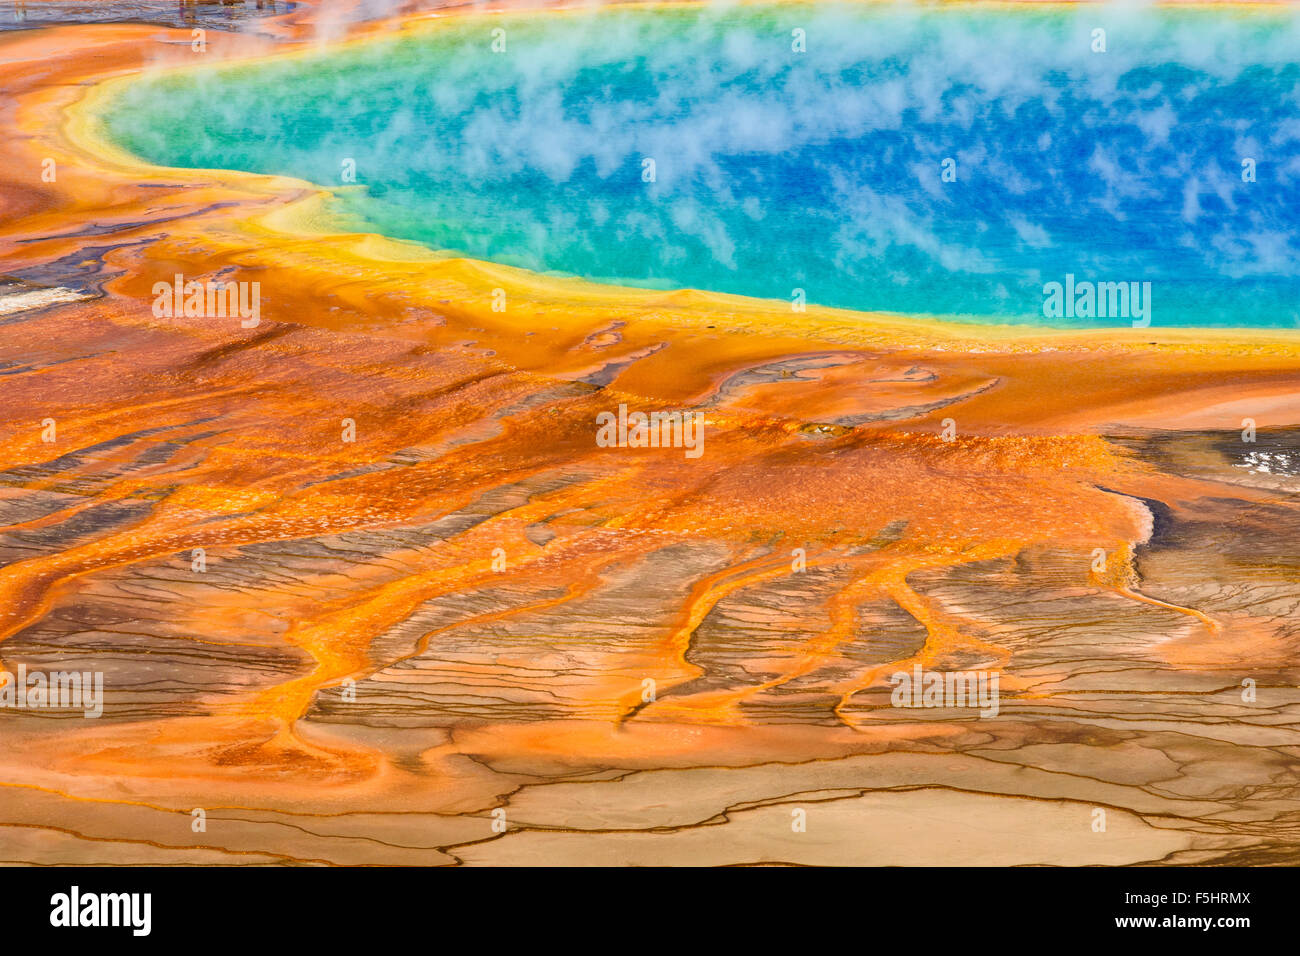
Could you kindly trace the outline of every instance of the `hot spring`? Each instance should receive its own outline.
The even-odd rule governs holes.
[[[416,241],[441,252],[607,283],[663,289],[685,287],[847,308],[979,321],[1091,326],[1130,325],[1130,316],[1079,307],[1052,314],[1048,283],[1148,285],[1151,325],[1293,327],[1300,324],[1300,36],[1292,19],[1257,10],[1175,9],[836,6],[783,3],[740,7],[663,6],[496,16],[449,16],[388,37],[290,55],[154,73],[121,87],[107,106],[103,124],[110,139],[153,164],[291,175],[330,188],[333,227]]]

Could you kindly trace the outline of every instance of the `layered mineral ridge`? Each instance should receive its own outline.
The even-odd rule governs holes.
[[[330,193],[293,173],[152,166],[105,134],[106,103],[139,76],[211,62],[252,65],[401,31],[439,11],[431,5],[281,4],[228,21],[221,5],[128,3],[130,23],[93,22],[108,4],[30,4],[0,43],[0,661],[12,693],[0,713],[0,860],[28,864],[1095,864],[1300,863],[1300,615],[1300,336],[1289,326],[1201,329],[1192,318],[1162,325],[1158,280],[1151,325],[1067,329],[857,312],[728,293],[596,283],[333,227]],[[102,709],[53,705],[73,674],[102,676]],[[689,456],[670,431],[674,413],[702,427],[701,454]],[[663,442],[637,441],[634,414],[658,413]],[[624,421],[618,442],[596,441],[602,414]],[[226,309],[209,308],[208,283],[233,284]],[[492,10],[463,10],[444,19],[480,20],[489,44]],[[1259,161],[1291,162],[1285,142]],[[1235,153],[1221,167],[1240,184]]]

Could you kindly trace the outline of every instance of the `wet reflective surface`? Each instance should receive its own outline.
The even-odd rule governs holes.
[[[710,295],[612,290],[310,229],[316,201],[293,180],[131,166],[77,124],[85,80],[139,68],[156,27],[72,28],[0,39],[6,137],[0,140],[0,272],[27,281],[0,287],[0,658],[5,669],[102,671],[104,715],[9,709],[0,714],[0,805],[5,861],[35,863],[1274,863],[1296,861],[1298,506],[1295,461],[1300,344],[1285,332],[1222,333],[1153,329],[1068,334],[946,326]],[[890,676],[915,668],[999,673],[999,713],[891,707]],[[261,322],[251,329],[228,317],[156,317],[154,285],[176,276],[260,282]],[[599,447],[595,417],[619,407],[704,412],[704,451]],[[60,288],[98,297],[50,302],[15,297]],[[256,38],[229,37],[227,55],[259,53]],[[39,179],[45,156],[57,160],[57,182]]]

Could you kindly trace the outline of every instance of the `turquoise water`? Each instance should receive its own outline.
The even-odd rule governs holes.
[[[109,136],[155,164],[287,174],[338,187],[354,160],[356,186],[340,191],[331,206],[340,226],[419,241],[435,249],[547,272],[657,288],[691,287],[788,300],[801,288],[809,303],[945,317],[1067,325],[1129,325],[1133,315],[1044,315],[1046,283],[1148,282],[1151,325],[1298,326],[1300,319],[1300,22],[1291,15],[1198,10],[1150,12],[791,6],[623,11],[510,19],[477,17],[345,50],[267,62],[151,75],[125,88],[104,115]],[[1105,29],[1105,52],[1094,52],[1096,28]],[[496,28],[504,30],[504,52],[492,50]]]

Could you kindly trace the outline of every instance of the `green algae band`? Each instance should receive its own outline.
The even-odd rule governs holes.
[[[1296,326],[1300,320],[1300,117],[1300,35],[1290,17],[1221,8],[1164,10],[841,7],[782,4],[725,10],[677,7],[447,20],[402,35],[302,56],[153,74],[124,88],[105,117],[111,138],[154,164],[288,174],[341,189],[331,206],[338,228],[375,231],[453,254],[599,281],[657,288],[688,287],[862,310],[1071,326]]]

